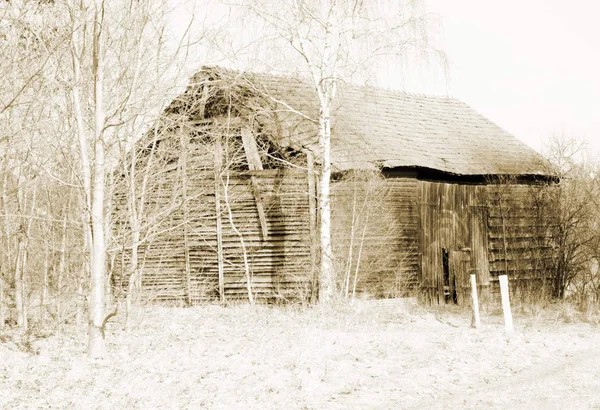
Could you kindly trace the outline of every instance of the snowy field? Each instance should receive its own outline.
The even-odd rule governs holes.
[[[227,308],[204,306],[188,309],[149,307],[137,315],[134,332],[127,333],[118,322],[112,323],[107,332],[109,352],[104,360],[91,361],[86,357],[86,328],[67,327],[60,335],[34,335],[29,339],[12,331],[0,331],[0,409],[7,409],[286,409],[383,409],[488,408],[567,409],[600,408],[600,327],[598,317],[585,318],[564,306],[553,307],[542,313],[515,313],[515,333],[509,337],[504,334],[501,315],[482,314],[482,329],[470,329],[470,315],[463,311],[426,310],[416,306],[372,306],[302,309],[297,307],[279,308],[239,306]]]

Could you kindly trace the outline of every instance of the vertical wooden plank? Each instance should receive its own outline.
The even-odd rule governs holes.
[[[417,288],[423,288],[423,277],[422,273],[423,261],[423,255],[424,243],[422,234],[423,230],[422,202],[421,198],[420,185],[419,181],[415,181],[416,185],[416,190],[413,191],[415,208],[414,209],[414,217],[416,221],[416,230],[414,240],[415,240],[414,244],[417,258],[416,257],[417,269],[416,275],[417,281]],[[404,223],[403,219],[406,217],[410,218],[410,213],[405,216],[399,208],[398,213],[400,220],[400,224]],[[405,244],[410,248],[411,244]],[[400,201],[396,201],[397,204]]]
[[[248,162],[249,169],[252,171],[259,170],[263,170],[262,162],[260,156],[254,135],[250,127],[243,127],[241,131],[242,142],[244,149]]]
[[[446,232],[450,235],[448,246],[450,249],[457,250],[461,249],[463,247],[461,235],[461,204],[460,185],[456,184],[448,183],[444,185],[448,186],[448,195],[449,201],[445,214],[448,215],[447,222],[448,224]]]
[[[183,241],[185,265],[185,287],[186,301],[189,306],[192,302],[191,291],[191,272],[189,248],[188,240],[189,230],[188,224],[189,222],[189,207],[187,193],[187,165],[188,135],[182,132],[180,136],[181,153],[180,157],[181,165],[182,187],[182,198],[183,202],[182,206],[183,216]]]
[[[217,134],[215,138],[214,172],[215,207],[216,223],[217,262],[219,295],[221,304],[225,302],[224,275],[223,239],[222,217],[221,210],[221,183],[222,161],[222,143],[220,135]]]
[[[470,293],[470,278],[471,252],[467,250],[461,252],[461,266],[460,270],[461,276],[457,286],[459,287],[460,293],[459,291],[460,296],[459,296],[461,304],[463,305],[467,304],[469,299]]]
[[[438,298],[434,297],[437,289],[437,284],[434,280],[432,273],[432,244],[435,239],[431,236],[432,231],[431,227],[432,223],[431,219],[432,205],[430,205],[429,190],[430,183],[425,181],[418,181],[418,206],[420,218],[419,243],[421,254],[420,279],[422,287],[425,293],[426,303],[431,303]]]
[[[434,213],[434,207],[431,203],[433,199],[430,195],[430,184],[425,185],[425,197],[427,202],[425,204],[425,212],[427,216],[427,225],[425,229],[425,233],[428,239],[426,244],[427,260],[426,269],[429,286],[429,290],[432,299],[436,304],[439,303],[438,296],[438,285],[435,273],[435,269],[437,257],[437,240],[438,240],[435,228],[435,220],[433,219]]]
[[[436,228],[436,233],[439,237],[437,248],[437,254],[440,258],[440,262],[436,271],[440,285],[437,291],[445,304],[445,284],[443,260],[441,257],[441,249],[445,249],[448,254],[450,289],[451,296],[455,290],[454,285],[454,276],[456,269],[452,268],[453,259],[452,258],[452,251],[455,250],[452,214],[455,199],[453,193],[452,185],[445,183],[436,183],[436,201],[439,205],[436,210],[436,218],[438,221]]]
[[[457,299],[457,303],[460,304],[459,296],[460,290],[458,285],[460,276],[460,252],[454,251],[450,251],[448,255],[449,259],[449,286],[450,302],[453,302],[452,298],[456,295]]]
[[[431,234],[434,239],[431,253],[433,257],[431,269],[437,285],[436,288],[438,304],[445,304],[444,279],[444,267],[442,249],[448,250],[446,239],[447,235],[444,234],[446,223],[442,213],[444,208],[444,198],[443,194],[445,189],[443,185],[431,183],[432,187],[430,201],[433,205],[431,207]]]
[[[485,220],[484,209],[479,203],[477,199],[477,190],[473,194],[472,204],[470,208],[469,222],[471,234],[470,247],[472,251],[472,266],[478,277],[480,285],[485,286],[489,286],[489,267],[487,231],[487,225]]]
[[[443,208],[444,198],[444,187],[440,183],[428,183],[428,199],[430,210],[430,223],[429,230],[432,241],[430,248],[430,252],[431,262],[430,267],[435,285],[436,298],[439,304],[445,303],[444,288],[444,271],[442,249],[445,246],[444,241],[445,237],[443,231],[445,224],[441,212]]]
[[[481,326],[480,317],[478,297],[477,288],[477,282],[475,273],[470,275],[471,289],[472,310],[473,314],[471,327],[478,328]]]
[[[250,171],[262,170],[263,168],[255,138],[248,126],[241,129],[241,134],[244,150],[247,158]],[[258,179],[253,175],[251,179],[255,201],[261,227],[262,240],[266,241],[268,237],[268,229],[265,211]]]
[[[471,190],[471,186],[463,185],[457,185],[457,206],[456,213],[457,217],[456,219],[458,226],[456,227],[457,241],[457,249],[470,248],[469,217],[469,209],[468,204]]]
[[[466,302],[466,297],[468,293],[469,285],[469,277],[468,268],[470,264],[470,251],[451,251],[449,255],[450,257],[450,288],[456,292],[457,300],[457,305],[464,305]]]
[[[319,276],[318,267],[318,255],[319,239],[317,227],[317,201],[316,180],[317,176],[314,169],[314,155],[311,150],[306,150],[307,162],[307,179],[308,199],[310,248],[311,266],[311,292],[310,290],[311,303],[316,303],[318,299],[318,293],[319,285],[318,280]]]

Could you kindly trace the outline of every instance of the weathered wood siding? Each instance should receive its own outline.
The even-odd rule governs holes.
[[[412,177],[369,175],[363,171],[332,182],[332,236],[338,288],[343,295],[359,294],[379,298],[403,296],[419,291],[431,303],[443,303],[449,299],[461,303],[467,299],[470,273],[476,273],[485,303],[486,293],[495,293],[498,274],[508,272],[514,295],[524,295],[549,284],[552,278],[552,214],[549,190],[534,185],[492,184],[483,185],[425,181]],[[223,172],[217,182],[212,167],[215,160],[214,152],[205,147],[187,156],[172,157],[178,146],[163,144],[157,154],[161,159],[146,199],[146,211],[155,218],[142,235],[148,237],[141,247],[139,256],[144,297],[156,300],[181,300],[193,303],[220,298],[217,230],[216,197],[220,198],[220,218],[222,226],[223,291],[226,301],[248,299],[242,240],[245,246],[250,271],[252,292],[255,297],[272,300],[276,298],[295,299],[309,296],[314,269],[315,244],[311,244],[308,172],[299,168]],[[122,188],[115,196],[117,230],[128,244],[126,190]],[[116,255],[116,280],[126,285],[129,254],[127,250]],[[263,217],[258,212],[257,201],[261,204]]]
[[[250,182],[251,172],[229,172],[229,178],[224,177],[221,186],[221,217],[223,229],[224,289],[227,300],[247,299],[246,281],[241,240],[231,224],[224,193],[226,188],[233,223],[241,234],[245,245],[251,273],[252,292],[257,298],[303,297],[308,290],[310,275],[310,248],[308,218],[307,176],[305,172],[292,169],[255,172],[266,213],[268,237],[263,239],[253,188]],[[210,171],[198,171],[190,173],[187,183],[187,196],[188,220],[184,221],[182,207],[171,212],[158,229],[161,233],[154,235],[143,248],[140,258],[143,272],[142,285],[144,297],[156,300],[190,300],[194,302],[218,299],[218,268],[214,173]],[[149,194],[148,203],[173,200],[157,191]],[[183,244],[187,242],[190,274],[188,282],[186,271],[186,250]],[[187,237],[185,241],[183,226],[187,226]],[[126,261],[128,256],[126,251],[121,257]],[[178,176],[173,172],[172,180]]]
[[[232,202],[231,207],[234,223],[242,233],[247,250],[249,264],[252,275],[252,286],[255,294],[269,298],[289,297],[293,299],[307,296],[311,273],[310,244],[307,176],[305,172],[289,169],[260,171],[257,178],[265,208],[268,233],[266,240],[262,240],[260,223],[256,209],[256,203],[248,178],[240,174],[237,183],[231,186],[230,197]],[[234,232],[228,217],[223,216],[224,223],[225,293],[227,299],[246,297],[246,284],[240,239]]]
[[[556,219],[556,211],[552,201],[555,190],[550,187],[521,185],[516,184],[510,185],[488,185],[484,198],[487,209],[488,249],[491,290],[495,293],[499,292],[498,275],[505,273],[509,275],[509,281],[513,295],[522,298],[539,291],[551,292],[554,273],[553,258],[553,241],[552,234]]]
[[[417,197],[417,181],[413,178],[393,178],[385,179],[376,176],[365,180],[356,180],[348,179],[334,182],[332,186],[332,235],[336,266],[338,274],[338,286],[342,293],[352,294],[356,283],[356,293],[371,297],[384,297],[405,296],[418,286],[419,259]]]
[[[546,188],[534,185],[504,184],[474,185],[423,181],[419,181],[420,231],[420,243],[422,248],[421,271],[421,284],[423,292],[429,303],[444,303],[453,291],[457,292],[456,298],[466,300],[463,296],[469,293],[468,274],[475,273],[485,301],[488,291],[495,293],[498,286],[498,275],[508,273],[514,296],[528,294],[553,280],[551,235],[553,210],[546,194]]]
[[[477,199],[480,194],[482,187],[474,185],[469,185],[423,181],[419,181],[420,233],[420,242],[422,251],[421,268],[421,287],[429,302],[442,303],[444,296],[448,291],[448,280],[444,281],[444,251],[449,259],[452,252],[468,252],[470,256],[470,262],[465,265],[469,271],[459,275],[461,279],[456,285],[458,292],[465,292],[461,288],[467,285],[464,276],[472,271],[478,270],[480,283],[485,284],[489,281],[486,268],[487,257],[485,253],[486,245],[486,231],[484,226],[481,207]],[[446,270],[450,269],[450,258],[446,263]],[[446,276],[451,273],[447,271]]]

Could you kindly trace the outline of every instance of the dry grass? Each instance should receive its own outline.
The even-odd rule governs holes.
[[[31,339],[27,350],[15,342],[17,334],[11,334],[0,341],[0,409],[31,408],[166,408],[264,409],[421,408],[553,408],[557,405],[578,408],[600,405],[600,372],[598,346],[600,335],[596,324],[574,321],[566,324],[552,313],[531,315],[516,313],[515,319],[517,331],[511,338],[503,334],[501,316],[483,315],[483,329],[469,329],[470,317],[465,311],[425,310],[415,306],[344,306],[326,309],[252,307],[243,305],[226,308],[207,306],[187,309],[151,307],[137,313],[135,331],[125,333],[117,322],[108,331],[109,355],[104,360],[90,361],[85,354],[86,329],[71,327],[58,336]]]

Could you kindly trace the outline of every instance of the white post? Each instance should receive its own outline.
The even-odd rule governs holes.
[[[473,313],[471,326],[474,328],[478,328],[481,326],[478,300],[476,274],[470,274],[471,287],[472,307]]]
[[[501,294],[501,298],[505,325],[505,329],[507,333],[512,333],[514,329],[510,305],[509,296],[508,280],[507,275],[500,275],[499,279]]]

